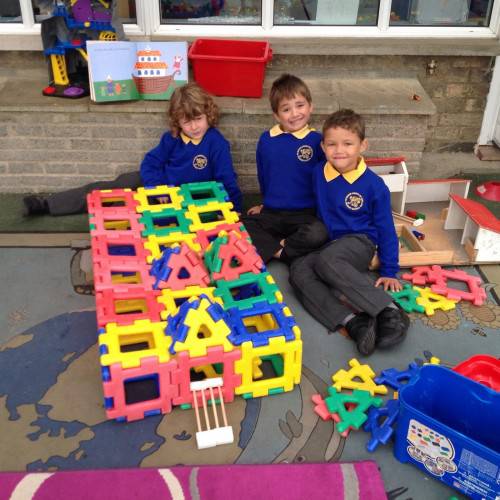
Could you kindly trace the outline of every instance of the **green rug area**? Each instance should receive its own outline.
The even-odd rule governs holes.
[[[82,233],[88,231],[88,219],[87,214],[70,215],[57,217],[47,216],[25,217],[22,216],[23,204],[22,199],[26,194],[4,193],[0,195],[0,233]],[[246,194],[243,201],[244,213],[249,208],[262,202],[259,194]]]
[[[500,202],[490,201],[483,198],[479,196],[476,192],[476,187],[488,181],[498,180],[500,176],[491,173],[485,174],[469,173],[465,172],[456,177],[467,179],[471,179],[471,184],[469,189],[468,198],[478,202],[482,204],[488,208],[497,218],[500,218]]]
[[[22,198],[27,194],[2,193],[0,196],[0,232],[5,233],[35,233],[39,232],[44,233],[80,233],[88,231],[88,216],[85,214],[57,217],[47,216],[25,217],[22,216],[23,205]]]

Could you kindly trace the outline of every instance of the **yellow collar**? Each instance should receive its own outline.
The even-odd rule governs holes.
[[[276,124],[275,126],[271,128],[269,132],[271,137],[275,137],[282,134],[289,133],[298,139],[303,139],[312,131],[316,129],[309,127],[309,125],[304,126],[303,128],[297,131],[293,132],[284,132],[281,128],[279,124]]]
[[[203,137],[200,139],[192,139],[186,135],[182,132],[181,131],[180,136],[181,138],[184,143],[185,144],[189,144],[187,143],[191,142],[195,145],[196,145],[200,144],[203,138]]]
[[[367,167],[362,156],[356,168],[344,174],[340,174],[329,162],[326,162],[324,168],[324,175],[327,182],[331,181],[342,175],[346,181],[352,184],[361,177],[361,175],[365,172]]]

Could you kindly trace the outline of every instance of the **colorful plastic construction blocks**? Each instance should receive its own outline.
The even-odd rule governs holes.
[[[88,196],[101,370],[104,392],[104,404],[107,416],[120,421],[131,421],[169,412],[176,406],[204,409],[207,401],[221,405],[232,402],[237,395],[248,398],[265,396],[291,390],[301,381],[302,353],[301,332],[272,277],[266,270],[220,182],[191,183],[179,187],[156,186],[130,190],[95,191]],[[225,421],[216,434],[197,427],[202,446],[230,442],[230,428]],[[216,378],[217,394],[213,394]]]
[[[412,273],[406,273],[402,275],[403,279],[411,281],[414,284],[422,285],[431,284],[430,290],[435,294],[439,294],[453,301],[466,300],[471,302],[477,306],[482,305],[486,299],[486,292],[481,286],[481,280],[479,277],[467,274],[465,271],[457,269],[450,270],[444,269],[440,266],[435,265],[431,266],[418,266],[412,268]],[[463,282],[469,288],[466,291],[448,287],[448,280]]]
[[[329,396],[325,400],[328,410],[332,413],[336,413],[340,416],[340,421],[337,426],[338,430],[342,433],[351,427],[358,430],[368,418],[366,413],[370,407],[380,407],[384,404],[381,398],[371,396],[369,392],[364,390],[354,389],[351,394],[343,393],[338,392],[335,387],[328,387]],[[347,408],[346,403],[351,403],[356,406]]]
[[[412,287],[413,286],[409,284],[405,284],[402,291],[396,292],[388,292],[393,298],[395,302],[397,302],[405,312],[410,313],[414,312],[423,313],[425,312],[425,308],[421,305],[418,304],[417,300],[420,296],[420,292]]]
[[[342,369],[338,371],[332,376],[333,384],[333,388],[339,391],[346,389],[363,390],[369,392],[372,396],[375,394],[387,394],[388,390],[384,385],[377,385],[374,381],[375,374],[368,364],[362,365],[354,358],[349,361],[350,369],[346,371]]]

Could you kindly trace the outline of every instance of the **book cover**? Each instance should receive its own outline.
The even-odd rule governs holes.
[[[168,100],[176,87],[183,85],[188,82],[187,48],[187,42],[142,42],[120,41],[88,41],[87,45],[89,76],[91,99],[96,102],[108,102],[130,100]]]

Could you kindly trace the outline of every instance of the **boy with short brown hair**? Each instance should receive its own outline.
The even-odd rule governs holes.
[[[273,114],[278,124],[262,134],[257,144],[256,157],[258,179],[264,204],[250,208],[243,221],[258,251],[265,262],[277,258],[288,264],[294,259],[319,247],[327,241],[326,227],[315,217],[316,205],[312,185],[312,174],[313,166],[324,157],[320,146],[321,135],[309,126],[310,117],[313,109],[311,95],[307,85],[298,77],[288,74],[283,74],[273,82],[270,94],[270,102]]]
[[[399,244],[394,225],[390,201],[390,192],[382,179],[366,167],[362,154],[367,148],[364,121],[361,116],[351,110],[343,109],[329,116],[323,127],[323,139],[321,145],[327,160],[319,163],[314,169],[313,180],[318,207],[318,214],[328,228],[330,244],[294,262],[290,272],[290,282],[302,303],[314,317],[332,331],[343,325],[351,338],[355,341],[359,352],[364,355],[370,355],[376,347],[389,347],[403,341],[409,326],[408,316],[396,306],[387,290],[398,291],[402,288],[396,277],[399,267]],[[374,283],[369,273],[369,266],[376,251],[380,261],[380,276]],[[349,305],[339,299],[342,295]]]

